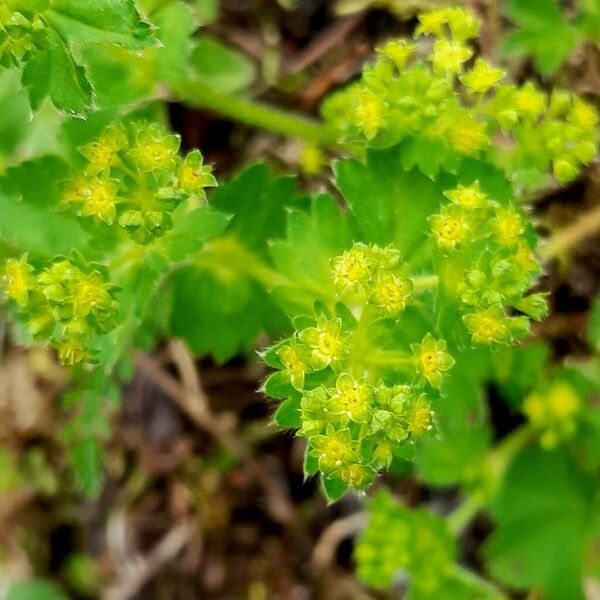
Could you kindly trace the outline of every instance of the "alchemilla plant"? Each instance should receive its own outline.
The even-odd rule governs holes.
[[[511,545],[525,515],[534,525],[526,541],[547,540],[535,508],[554,492],[575,510],[569,524],[577,557],[591,555],[594,542],[582,526],[598,504],[592,477],[600,462],[595,443],[600,424],[590,400],[594,367],[553,364],[544,345],[530,343],[533,322],[546,318],[549,303],[540,283],[543,255],[552,256],[538,236],[529,201],[542,189],[572,183],[598,154],[598,113],[590,101],[558,89],[546,92],[537,81],[512,82],[503,69],[476,54],[480,20],[463,8],[441,8],[419,15],[413,38],[384,41],[356,81],[330,95],[321,106],[322,125],[244,99],[240,93],[253,77],[246,60],[208,36],[193,36],[200,23],[191,6],[182,1],[80,0],[6,0],[0,7],[0,85],[13,85],[37,129],[52,132],[39,145],[23,134],[8,153],[0,143],[0,250],[4,301],[17,340],[48,345],[71,374],[71,388],[63,399],[70,416],[62,436],[85,492],[97,496],[101,486],[101,443],[111,430],[105,401],[117,402],[119,384],[131,376],[135,351],[153,349],[164,337],[183,337],[198,357],[209,355],[222,363],[239,354],[253,355],[261,332],[270,340],[259,351],[266,373],[261,391],[274,400],[274,421],[305,441],[304,475],[319,477],[326,499],[334,502],[350,489],[365,494],[381,474],[411,472],[430,486],[458,486],[465,501],[448,517],[404,506],[382,491],[366,503],[369,520],[355,550],[359,577],[373,587],[389,587],[400,570],[409,575],[411,598],[504,599],[496,587],[467,572],[457,561],[459,535],[476,512],[486,506],[498,527],[486,547],[490,569],[496,579],[515,587],[540,587],[550,600],[575,599],[584,564],[546,568],[532,561],[528,546]],[[199,149],[188,149],[167,124],[164,98],[191,103],[306,141],[300,160],[305,177],[319,176],[333,152],[332,183],[309,198],[298,192],[291,177],[273,177],[264,165],[253,165],[219,185]],[[484,390],[491,384],[524,422],[494,446]],[[550,520],[561,521],[568,512],[543,504]],[[600,329],[592,318],[589,348],[597,350]],[[223,74],[205,66],[222,62]]]

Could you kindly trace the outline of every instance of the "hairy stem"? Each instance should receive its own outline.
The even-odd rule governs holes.
[[[318,122],[302,116],[281,110],[277,108],[236,95],[216,91],[206,84],[196,81],[191,81],[175,91],[183,101],[199,108],[210,110],[236,121],[286,136],[295,137],[311,142],[326,146],[335,146],[337,141],[336,136],[331,130]]]

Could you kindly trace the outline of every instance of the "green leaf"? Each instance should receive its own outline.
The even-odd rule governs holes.
[[[530,55],[534,58],[536,65],[542,74],[549,75],[561,66],[575,48],[579,40],[577,30],[567,20],[556,0],[510,0],[506,8],[507,16],[517,25],[517,30],[507,36],[503,49],[506,56]]]
[[[181,217],[177,224],[161,241],[159,245],[163,250],[166,257],[173,261],[179,261],[184,259],[192,252],[199,249],[203,241],[208,240],[223,232],[230,221],[230,217],[222,213],[207,207],[201,207]]]
[[[407,172],[400,168],[401,152],[400,146],[381,151],[368,151],[366,164],[353,159],[337,162],[334,168],[337,185],[347,202],[362,231],[364,241],[384,246],[391,243],[397,246],[405,259],[427,239],[428,231],[427,218],[439,209],[444,200],[443,191],[451,188],[451,180],[441,176],[437,181],[433,181],[416,169]]]
[[[100,492],[102,483],[101,468],[102,455],[100,447],[96,439],[88,437],[76,443],[69,449],[72,463],[80,486],[86,496],[94,498],[98,496]]]
[[[8,592],[6,600],[68,600],[68,598],[60,588],[53,583],[38,579],[30,579],[32,580],[23,581],[13,584]]]
[[[491,436],[488,424],[485,403],[485,383],[489,373],[489,361],[486,350],[470,350],[463,353],[444,381],[444,397],[434,402],[432,407],[436,414],[435,420],[440,435],[423,438],[417,445],[416,468],[420,478],[436,486],[452,485],[465,480],[479,464],[489,446]]]
[[[231,93],[240,91],[248,87],[253,81],[255,77],[255,69],[253,63],[243,54],[226,46],[220,42],[206,35],[202,35],[197,38],[191,61],[195,71],[195,78],[208,85],[213,89],[225,93]]]
[[[92,43],[107,43],[120,45],[129,48],[144,48],[152,43],[150,24],[142,19],[135,6],[133,0],[54,0],[51,10],[47,13],[46,18],[70,45],[75,43],[84,45]]]
[[[34,111],[38,110],[46,97],[50,97],[56,107],[72,115],[82,115],[92,104],[93,97],[92,88],[82,67],[76,63],[68,48],[57,32],[49,28],[43,39],[41,48],[31,56],[24,69],[22,81],[24,86],[28,88],[31,106]]]
[[[81,228],[75,218],[67,214],[62,214],[40,208],[0,195],[0,239],[11,246],[19,253],[29,252],[38,253],[49,258],[68,253],[74,248],[82,248],[87,244],[88,236]]]
[[[298,397],[290,397],[281,403],[274,415],[274,419],[278,426],[288,429],[298,429],[301,427],[300,408],[300,402]]]
[[[325,496],[329,502],[334,502],[340,499],[344,494],[347,491],[348,487],[344,482],[339,479],[329,478],[321,476],[321,487],[323,492]]]
[[[184,338],[197,355],[211,354],[219,361],[228,360],[240,352],[250,352],[258,334],[264,331],[276,337],[289,325],[287,320],[266,291],[278,283],[282,277],[272,268],[266,241],[283,236],[287,207],[298,205],[293,179],[287,177],[273,179],[264,165],[256,165],[249,168],[217,190],[211,199],[212,208],[232,216],[222,236],[216,237],[193,258],[194,265],[177,272],[173,280],[173,309],[170,324],[171,333]]]
[[[217,19],[219,10],[219,0],[195,0],[195,8],[199,20],[202,25],[209,25]]]
[[[186,3],[178,1],[168,3],[153,15],[153,21],[157,29],[156,35],[163,46],[155,53],[156,59],[156,74],[158,78],[163,80],[171,85],[176,86],[190,77],[190,61],[192,49],[192,44],[190,37],[195,30],[197,26],[191,7]]]
[[[267,378],[262,387],[262,391],[267,395],[273,398],[280,399],[286,399],[294,392],[290,382],[289,376],[282,371],[278,371],[273,373]]]
[[[593,478],[580,471],[570,458],[560,452],[548,453],[536,447],[521,453],[509,468],[500,491],[491,508],[492,515],[496,522],[496,529],[486,545],[486,554],[492,574],[501,581],[515,588],[538,587],[548,600],[583,600],[582,573],[585,549],[589,540],[587,534],[593,513],[592,503],[596,486]]]
[[[273,293],[277,303],[292,315],[312,313],[315,300],[321,300],[333,308],[336,301],[330,274],[330,259],[343,253],[352,244],[353,231],[347,218],[343,216],[336,202],[328,194],[321,194],[313,199],[310,214],[300,210],[289,211],[286,241],[276,241],[271,244],[271,253],[278,271],[290,281],[276,288]]]

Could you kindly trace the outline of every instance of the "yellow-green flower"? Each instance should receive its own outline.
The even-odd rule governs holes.
[[[119,183],[115,181],[106,179],[95,179],[90,181],[87,189],[85,199],[80,210],[81,216],[94,216],[108,224],[112,224],[116,216],[116,205],[119,201],[117,198],[119,187]]]
[[[94,314],[110,310],[114,307],[114,302],[110,292],[112,286],[110,283],[106,283],[102,275],[98,272],[94,272],[89,274],[81,274],[77,277],[72,286],[72,299],[75,315],[79,317],[84,317],[91,313]]]
[[[420,437],[426,433],[430,432],[433,428],[433,417],[435,413],[432,411],[425,395],[421,395],[411,403],[405,413],[405,417],[407,422],[409,431],[414,438]]]
[[[506,323],[506,316],[500,306],[492,307],[480,312],[468,314],[462,317],[467,329],[472,333],[472,343],[480,345],[489,345],[495,343],[506,343],[510,341],[511,335]]]
[[[443,9],[438,9],[424,12],[418,15],[419,24],[415,31],[415,36],[426,35],[433,35],[438,37],[442,37],[444,33],[444,26],[447,22],[448,17],[447,10]]]
[[[464,186],[460,185],[458,188],[444,192],[444,195],[459,207],[465,210],[471,211],[482,208],[486,204],[487,196],[484,192],[482,192],[478,181],[469,186]]]
[[[412,344],[411,349],[415,358],[417,370],[429,383],[433,388],[440,388],[444,373],[452,368],[455,362],[451,355],[446,352],[446,342],[443,340],[437,340],[428,332],[420,344]]]
[[[502,69],[494,68],[485,60],[478,58],[472,70],[462,75],[461,80],[464,85],[475,93],[484,93],[494,87],[505,77],[506,73]]]
[[[341,467],[339,475],[341,480],[348,485],[358,490],[362,490],[373,481],[375,474],[372,469],[357,463],[346,465]]]
[[[6,262],[5,269],[5,293],[8,298],[20,306],[27,306],[29,299],[29,294],[35,285],[35,279],[32,274],[34,268],[28,263],[27,254],[18,259],[10,259]]]
[[[558,380],[549,387],[532,392],[525,400],[523,404],[523,411],[533,425],[540,433],[540,445],[549,450],[554,448],[562,441],[568,439],[575,434],[577,427],[577,419],[582,410],[583,403],[581,399],[573,388],[567,382]]]
[[[143,171],[167,171],[175,167],[177,157],[180,145],[180,138],[176,135],[165,135],[163,130],[159,126],[152,124],[141,129],[136,138],[136,146],[127,153],[139,167]]]
[[[529,118],[535,118],[542,114],[546,111],[547,103],[547,98],[545,94],[536,88],[534,84],[529,82],[515,92],[514,97],[516,109],[520,115]]]
[[[388,272],[383,272],[378,275],[372,287],[372,292],[370,298],[371,303],[386,310],[392,316],[396,316],[404,310],[409,302],[413,287],[411,280],[398,277]]]
[[[217,182],[215,178],[212,174],[212,166],[203,164],[203,157],[199,150],[194,150],[187,155],[177,169],[176,174],[179,188],[187,194],[196,196],[203,200],[207,197],[204,188],[217,186]]]
[[[467,155],[473,155],[488,146],[490,142],[488,135],[486,133],[486,124],[478,121],[468,115],[464,117],[459,118],[449,127],[448,134],[451,147],[459,153]]]
[[[87,144],[80,149],[81,154],[89,161],[85,172],[92,176],[95,176],[111,167],[115,163],[118,151],[126,146],[128,141],[126,133],[120,125],[111,125],[104,130],[99,138]]]
[[[304,386],[305,375],[309,368],[307,360],[308,358],[307,353],[303,347],[293,340],[288,344],[284,345],[277,351],[277,355],[283,366],[283,371],[289,376],[291,384],[295,389],[302,390]]]
[[[325,316],[321,315],[317,321],[316,327],[309,327],[300,332],[299,337],[304,344],[311,349],[310,362],[311,367],[316,370],[321,370],[340,361],[347,351],[345,337],[342,331],[342,324],[340,319],[334,319],[328,320]]]
[[[359,423],[367,423],[371,414],[371,410],[373,391],[372,387],[363,381],[357,381],[352,376],[347,373],[341,373],[337,379],[335,392],[331,398],[331,405],[333,414],[342,414],[354,422]]]
[[[60,343],[57,347],[61,363],[70,366],[83,362],[88,359],[88,353],[81,341],[75,339],[71,339]]]
[[[350,464],[357,461],[357,456],[350,432],[346,429],[336,433],[332,428],[328,428],[325,435],[321,435],[313,436],[310,441],[312,447],[311,454],[318,459],[319,470],[325,474],[331,474],[338,470],[345,465]]]
[[[397,40],[391,40],[376,50],[378,55],[387,58],[392,61],[399,71],[403,70],[410,57],[413,56],[416,50],[416,45],[410,43],[402,39]]]
[[[320,146],[313,143],[308,143],[303,146],[299,161],[302,172],[309,176],[313,176],[318,174],[322,170],[326,163],[326,158]]]
[[[433,52],[430,57],[434,71],[437,73],[452,73],[457,74],[461,73],[464,63],[470,59],[473,53],[471,49],[459,43],[443,39],[439,39],[434,43]]]
[[[432,215],[429,220],[432,232],[439,248],[445,251],[449,251],[453,250],[462,244],[468,236],[469,226],[464,214],[460,210],[450,206],[443,209],[441,213]]]
[[[355,244],[352,249],[345,252],[341,256],[331,259],[331,269],[334,286],[337,292],[341,293],[365,283],[369,280],[371,275],[370,262],[367,251],[367,247],[363,244]]]
[[[381,99],[370,91],[365,89],[361,91],[358,96],[355,108],[354,123],[361,129],[368,140],[373,139],[384,123],[384,116],[385,104]]]
[[[574,98],[573,102],[573,106],[569,115],[569,120],[585,130],[592,131],[596,128],[600,119],[598,112],[594,106],[580,98]]]
[[[507,209],[501,208],[496,211],[496,216],[492,221],[492,227],[495,233],[496,239],[500,245],[511,246],[515,245],[521,241],[521,237],[525,230],[525,224],[523,218],[512,209]]]

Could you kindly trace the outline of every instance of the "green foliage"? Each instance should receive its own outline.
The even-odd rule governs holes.
[[[92,44],[107,43],[133,49],[141,48],[152,43],[150,26],[139,15],[132,0],[87,0],[82,2],[78,0],[9,0],[0,10],[0,40],[2,40],[0,62],[4,67],[24,65],[23,83],[29,90],[32,109],[38,110],[45,98],[49,96],[56,107],[68,113],[80,115],[93,106],[93,88],[85,69],[78,56],[82,47]]]
[[[597,531],[590,529],[590,521],[597,508],[594,501],[595,480],[583,472],[566,456],[559,452],[547,453],[540,449],[532,449],[519,456],[510,468],[503,481],[502,488],[490,509],[499,526],[487,544],[487,554],[493,575],[503,582],[515,587],[539,587],[549,600],[583,599],[582,577],[584,554]]]
[[[507,56],[530,56],[534,58],[537,67],[544,76],[551,74],[561,67],[575,49],[585,40],[600,41],[600,4],[595,0],[581,0],[577,2],[579,10],[576,18],[569,18],[557,0],[510,0],[506,7],[506,14],[516,26],[516,30],[509,34],[504,43],[504,51]]]

